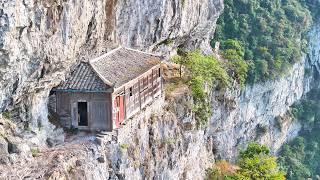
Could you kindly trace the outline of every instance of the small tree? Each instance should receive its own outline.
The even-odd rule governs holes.
[[[188,73],[187,83],[189,84],[191,89],[194,102],[193,112],[194,112],[197,122],[198,127],[207,125],[206,124],[211,115],[211,108],[210,101],[208,101],[208,92],[205,91],[205,87],[207,86],[211,89],[215,83],[221,87],[227,87],[230,82],[230,78],[226,71],[222,65],[217,59],[212,56],[203,55],[198,49],[197,51],[189,52],[181,51],[183,52],[177,53],[181,56],[177,56],[172,59],[173,62],[180,64],[180,77],[181,75],[181,67],[183,66],[187,69]]]
[[[181,66],[179,67],[180,79],[182,76],[182,66],[186,64],[188,60],[187,56],[187,52],[184,50],[179,48],[177,51],[177,53],[178,55],[173,57],[172,60],[175,63],[179,64]]]
[[[238,163],[238,164],[240,168],[235,175],[236,179],[255,179],[276,180],[284,180],[285,178],[284,173],[280,171],[279,170],[277,166],[276,157],[271,156],[270,153],[269,149],[265,146],[254,143],[250,144],[249,144],[246,150],[240,152],[240,157]]]

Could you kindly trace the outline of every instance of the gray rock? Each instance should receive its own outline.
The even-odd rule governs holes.
[[[18,142],[14,139],[16,138],[10,137],[7,138],[8,147],[8,151],[10,154],[15,153],[19,153],[21,152],[19,148],[18,147],[19,142]]]
[[[95,140],[96,143],[101,146],[103,143],[103,137],[96,137]]]
[[[0,156],[7,155],[9,154],[8,149],[8,143],[4,138],[0,136]]]
[[[10,160],[8,156],[4,155],[0,155],[0,164],[7,165],[11,164],[10,163]]]
[[[85,59],[92,58],[119,45],[125,46],[148,51],[155,51],[167,54],[175,47],[184,46],[191,49],[200,48],[207,52],[211,51],[209,42],[216,26],[216,22],[223,9],[223,0],[149,0],[145,1],[139,0],[119,1],[107,0],[85,1],[81,0],[77,4],[74,0],[56,1],[49,3],[39,3],[35,0],[28,0],[28,3],[7,1],[3,2],[0,18],[0,73],[0,111],[10,104],[15,104],[19,109],[20,117],[30,122],[31,126],[36,127],[39,121],[44,126],[48,125],[46,103],[49,90],[59,84],[74,63],[83,57]]]
[[[105,158],[101,156],[97,158],[97,161],[100,163],[104,163],[105,162]]]
[[[49,138],[51,137],[47,138],[47,140],[46,141],[48,146],[51,147],[55,146],[62,143],[64,141],[58,138],[53,139],[55,138]]]
[[[83,165],[83,161],[81,160],[76,160],[76,166],[78,166],[78,167]]]
[[[49,138],[48,137],[46,141],[49,147],[51,147],[55,145],[54,141],[52,140],[54,139]]]

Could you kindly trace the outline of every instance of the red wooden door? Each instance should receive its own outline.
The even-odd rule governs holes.
[[[124,96],[118,96],[115,98],[115,102],[114,102],[116,109],[116,127],[118,128],[120,124],[124,121]]]
[[[120,125],[124,120],[124,96],[118,96],[119,98],[119,119]]]

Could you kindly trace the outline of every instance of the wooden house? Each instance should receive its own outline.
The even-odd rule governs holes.
[[[73,70],[68,78],[61,84],[57,87],[53,89],[55,96],[55,110],[59,117],[62,124],[66,127],[71,127],[89,130],[105,130],[109,131],[120,126],[124,121],[132,116],[154,100],[158,96],[162,94],[162,74],[160,66],[160,57],[155,55],[123,47],[120,47],[88,62],[82,62]]]

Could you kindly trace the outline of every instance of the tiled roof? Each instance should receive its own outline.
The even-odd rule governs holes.
[[[119,87],[124,84],[137,77],[150,69],[154,66],[160,63],[160,57],[155,55],[135,50],[122,47],[119,47],[97,58],[92,60],[88,63],[82,62],[78,65],[67,79],[60,85],[52,90],[59,91],[68,91],[93,92],[106,91],[112,86],[115,88]]]
[[[160,63],[160,57],[155,55],[135,50],[122,47],[120,47],[96,59],[91,60],[90,63],[93,68],[104,81],[110,85],[114,85],[115,88],[119,87],[124,84],[137,77],[150,69],[154,66]]]
[[[66,80],[65,82],[64,82],[56,88],[53,90],[58,91],[76,91],[87,92],[85,91],[94,92],[105,91],[110,87],[105,84],[98,76],[91,66],[87,63],[81,62],[74,70],[71,74]]]

